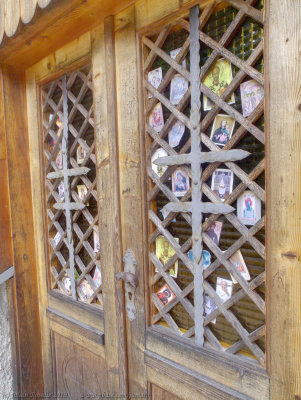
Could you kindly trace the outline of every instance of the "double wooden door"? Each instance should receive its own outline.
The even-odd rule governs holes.
[[[45,392],[76,399],[129,394],[156,399],[203,399],[268,398],[268,378],[265,370],[264,279],[264,218],[259,218],[250,229],[240,222],[231,206],[247,189],[264,202],[263,157],[264,136],[262,127],[263,101],[255,106],[248,117],[244,116],[235,91],[242,82],[252,78],[262,84],[261,60],[263,48],[258,25],[262,20],[261,8],[246,7],[223,14],[213,1],[181,12],[167,24],[140,33],[136,31],[134,6],[115,16],[105,19],[104,23],[30,68],[26,73],[28,118],[31,155],[31,168],[44,366]],[[222,151],[210,134],[219,112],[232,121],[233,140],[224,149],[229,150],[241,143],[233,152]],[[249,28],[255,38],[247,58],[235,56],[236,43],[231,41],[248,16],[256,21]],[[235,74],[219,93],[200,81],[211,68],[225,71],[233,63]],[[206,183],[220,163],[227,163],[222,170],[229,198],[221,200],[219,189]],[[228,259],[239,251],[248,261],[249,279],[240,274]],[[213,38],[212,28],[220,18],[225,23],[224,35]],[[241,150],[251,150],[256,156],[246,165],[234,163],[248,155]],[[207,232],[213,224],[220,229],[221,245]],[[218,296],[218,278],[226,283],[227,299]],[[149,71],[159,70],[159,85],[150,84]],[[181,133],[179,142],[173,145],[168,137],[173,128],[175,135]],[[158,165],[152,162],[163,156],[171,156]],[[203,272],[205,255],[210,257],[208,268]],[[215,305],[207,312],[204,307],[209,300]],[[186,182],[175,182],[179,171]],[[206,163],[202,177],[205,183],[201,181],[201,162]],[[200,140],[206,153],[200,154]],[[179,91],[172,97],[171,86]],[[231,51],[225,48],[232,43]]]

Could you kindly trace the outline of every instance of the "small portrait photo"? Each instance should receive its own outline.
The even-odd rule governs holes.
[[[217,277],[216,288],[216,293],[218,294],[221,299],[223,303],[230,299],[232,294],[233,284],[232,280],[228,280],[220,277]]]
[[[178,146],[182,138],[185,131],[185,126],[181,121],[177,120],[172,126],[168,134],[168,138],[169,144],[171,147],[175,147]]]
[[[218,246],[220,239],[223,223],[219,221],[216,221],[212,223],[210,227],[206,232],[208,235],[217,246]]]
[[[176,253],[174,249],[167,239],[163,236],[159,236],[156,240],[156,255],[157,257],[163,265],[167,263]],[[169,275],[175,278],[177,277],[178,271],[178,259],[173,266],[169,270]],[[179,238],[175,238],[176,241],[179,242]]]
[[[177,73],[171,81],[170,92],[170,100],[171,104],[175,105],[179,104],[181,100],[185,94],[188,89],[188,82],[184,77]]]
[[[94,250],[95,253],[98,253],[100,250],[100,243],[99,238],[98,227],[94,227],[93,234]]]
[[[182,197],[186,194],[190,187],[190,183],[188,174],[182,169],[177,169],[172,175],[172,190],[176,197]]]
[[[149,124],[156,132],[160,132],[162,129],[164,125],[164,122],[162,105],[160,102],[155,105],[155,106],[152,110],[152,111],[149,117]]]
[[[102,282],[102,277],[100,268],[97,266],[96,265],[95,270],[93,276],[93,281],[95,284],[95,285],[97,288],[101,286]]]
[[[64,276],[62,279],[62,283],[64,287],[68,294],[69,295],[71,295],[71,281],[69,277],[68,276]]]
[[[79,285],[77,290],[79,297],[81,301],[85,302],[91,298],[94,293],[94,292],[91,286],[87,281],[88,280],[83,280],[83,282]]]
[[[176,297],[172,290],[170,288],[168,284],[165,284],[156,294],[159,299],[163,305],[167,305],[169,303]]]
[[[238,250],[229,258],[229,260],[235,267],[235,268],[240,275],[247,281],[251,280],[250,279],[250,275],[243,257],[241,252],[242,251]],[[236,279],[231,275],[234,285],[235,284],[237,283]]]
[[[84,202],[88,191],[87,187],[84,185],[77,185],[77,189],[79,198],[80,198],[81,202]],[[87,206],[90,204],[87,202],[84,204]]]
[[[181,48],[179,48],[172,50],[170,53],[170,57],[174,60],[179,52],[181,51]],[[181,64],[182,64],[182,65],[186,70],[186,59],[184,59]]]
[[[259,198],[251,191],[245,191],[237,200],[237,217],[243,224],[248,225],[255,225],[257,221],[261,220],[261,202]]]
[[[206,250],[202,250],[203,264],[204,269],[208,268],[210,266],[211,262],[211,256],[210,252]],[[194,259],[193,255],[193,251],[192,249],[188,251],[188,256],[192,262]]]
[[[231,117],[227,115],[222,114],[218,114],[215,118],[212,129],[210,138],[216,145],[221,146],[225,146],[229,141],[232,135],[235,123],[235,120]]]
[[[164,173],[167,169],[169,167],[154,164],[154,161],[160,158],[168,156],[167,152],[162,148],[158,148],[154,153],[151,159],[152,167],[153,171],[161,178]]]
[[[56,163],[59,169],[62,169],[63,167],[62,151],[60,150],[57,155],[56,159]]]
[[[234,180],[233,172],[227,169],[216,169],[212,175],[212,179],[211,188],[215,194],[219,197],[221,201],[225,201],[229,196],[233,189],[233,178]]]
[[[207,316],[211,314],[215,309],[216,311],[217,306],[215,304],[213,299],[211,299],[211,297],[205,294],[204,297],[204,312],[205,316]],[[209,322],[216,324],[216,318]]]
[[[213,92],[217,95],[221,96],[227,87],[228,87],[232,80],[232,69],[230,61],[222,58],[217,61],[209,70],[204,79],[203,83]],[[210,110],[213,106],[213,102],[204,95],[204,111]],[[235,103],[234,93],[233,92],[227,103],[231,104]]]
[[[64,201],[65,192],[64,183],[62,180],[58,186],[58,193],[61,201]]]
[[[56,142],[51,136],[48,140],[48,144],[49,152],[52,153],[55,147],[56,143]]]
[[[86,151],[84,149],[80,144],[77,148],[76,154],[77,156],[77,164],[79,165],[83,163],[86,157]]]
[[[243,82],[240,86],[241,100],[242,108],[242,112],[244,117],[248,117],[255,109],[260,103],[264,97],[264,90],[262,86],[254,80],[250,80],[246,82]]]
[[[160,67],[153,70],[148,73],[148,82],[156,89],[159,87],[162,80],[162,68]],[[150,98],[152,98],[152,96],[150,92],[148,96]]]

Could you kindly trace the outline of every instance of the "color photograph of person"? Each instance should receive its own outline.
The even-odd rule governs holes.
[[[213,92],[220,97],[231,82],[233,78],[232,75],[232,69],[230,61],[225,58],[220,59],[212,66],[204,79],[203,83]],[[204,97],[204,111],[211,110],[214,104],[205,94]],[[235,101],[234,92],[228,100],[228,104],[232,104],[236,102]]]
[[[232,294],[233,284],[232,280],[225,279],[220,277],[217,277],[216,288],[216,292],[224,304],[228,299],[230,299]]]
[[[172,175],[172,190],[176,197],[182,197],[186,194],[190,187],[190,183],[188,174],[182,169],[177,169]]]
[[[231,117],[227,115],[222,114],[218,114],[215,118],[212,128],[210,139],[217,145],[220,146],[225,146],[229,141],[232,136],[233,131],[235,123],[235,120]]]
[[[211,299],[211,297],[205,294],[204,297],[204,312],[205,316],[207,316],[211,314],[217,307],[215,304],[213,299]],[[214,324],[216,323],[216,318],[210,321],[210,322]]]
[[[225,201],[229,196],[233,189],[233,178],[234,180],[233,172],[227,169],[216,169],[212,175],[212,179],[211,188],[215,194],[219,197],[221,201]]]
[[[164,122],[162,105],[160,102],[155,105],[155,106],[152,110],[152,111],[149,117],[149,124],[156,132],[160,132],[162,129],[164,125]]]
[[[237,199],[237,216],[240,221],[246,225],[255,225],[255,223],[261,219],[261,202],[259,198],[251,191],[246,191]]]
[[[179,120],[177,120],[172,126],[168,134],[168,138],[169,144],[171,147],[175,147],[179,145],[185,131],[185,125]]]
[[[203,264],[204,269],[208,268],[210,266],[211,262],[211,256],[210,252],[206,250],[202,250]],[[188,251],[188,256],[192,262],[194,259],[193,255],[193,251],[192,249]]]
[[[167,239],[163,236],[159,236],[156,240],[156,255],[157,257],[164,266],[176,253],[174,249]],[[178,259],[173,266],[169,270],[169,275],[176,278],[178,273]],[[175,238],[176,241],[179,242],[179,238]]]
[[[148,82],[156,89],[159,87],[162,80],[162,68],[160,67],[148,72]],[[152,98],[152,96],[150,92],[148,96],[150,98]]]
[[[214,243],[218,246],[221,234],[223,223],[219,221],[214,221],[206,232],[211,239],[212,239]]]
[[[77,189],[79,198],[80,198],[81,202],[84,202],[86,196],[88,191],[87,187],[84,185],[77,185]],[[90,203],[86,202],[86,206],[90,205],[88,204]]]
[[[79,165],[83,163],[86,157],[86,152],[82,146],[80,144],[77,148],[77,153],[76,151],[77,157],[77,164],[79,164]]]
[[[171,289],[168,284],[163,285],[156,294],[159,299],[163,305],[167,305],[169,303],[176,297],[172,290]]]
[[[248,80],[250,81],[243,82],[240,86],[241,100],[242,108],[242,112],[244,117],[247,117],[252,114],[252,113],[255,109],[260,103],[263,99],[264,95],[264,90],[262,86],[254,80]]]
[[[237,272],[247,281],[251,280],[250,279],[250,275],[243,257],[241,252],[242,251],[238,250],[229,258],[230,262],[234,265]],[[231,275],[234,285],[235,284],[237,283],[237,280]]]
[[[170,92],[170,100],[171,104],[176,105],[178,105],[188,89],[188,82],[184,77],[177,73],[171,81]]]
[[[159,158],[165,157],[168,156],[167,152],[162,148],[158,148],[154,153],[151,159],[152,167],[153,171],[160,177],[162,177],[162,176],[167,169],[168,168],[167,166],[157,165],[153,162]]]

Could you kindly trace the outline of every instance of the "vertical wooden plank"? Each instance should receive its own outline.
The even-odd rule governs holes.
[[[5,9],[5,32],[8,37],[11,37],[16,33],[20,19],[20,1],[18,0],[3,0],[4,5]]]
[[[31,193],[33,201],[33,210],[34,234],[36,255],[37,275],[39,294],[40,324],[41,328],[44,382],[44,386],[45,392],[50,392],[53,386],[51,370],[52,366],[51,353],[51,345],[49,331],[49,324],[46,316],[47,300],[47,274],[46,267],[47,263],[44,236],[45,229],[43,215],[45,215],[44,210],[44,204],[42,179],[43,173],[41,169],[40,151],[41,145],[40,141],[41,139],[39,126],[40,120],[39,107],[38,90],[36,80],[35,72],[29,69],[26,73],[27,116],[28,118],[28,130],[30,153],[30,173],[31,181],[36,184],[31,185]]]
[[[39,317],[37,281],[32,212],[31,189],[29,166],[29,150],[26,117],[25,78],[23,74],[17,74],[10,68],[4,70],[3,78],[5,117],[5,124],[7,144],[8,176],[9,176],[13,248],[15,271],[15,288],[16,316],[18,333],[20,368],[20,388],[22,392],[35,392],[39,393],[43,391],[43,373],[41,351],[41,341]]]
[[[29,23],[32,19],[34,15],[36,8],[37,4],[37,0],[20,0],[20,12],[22,21],[24,24]]]
[[[142,204],[140,158],[140,145],[138,115],[137,60],[134,7],[132,6],[115,16],[115,25],[118,29],[115,34],[117,104],[120,183],[121,211],[122,239],[122,250],[123,254],[130,248],[137,261],[138,286],[135,293],[137,310],[136,319],[131,321],[126,317],[128,356],[129,382],[129,389],[130,393],[145,394],[147,389],[146,374],[144,363],[145,318],[144,303],[144,297],[143,244]]]
[[[119,196],[118,161],[116,114],[116,101],[114,44],[112,18],[110,17],[101,26],[92,32],[92,57],[94,92],[94,108],[96,147],[98,178],[97,182],[99,197],[98,203],[99,211],[99,225],[103,282],[103,289],[105,324],[105,348],[107,368],[108,389],[109,393],[126,393],[127,388],[126,375],[124,308],[122,286],[115,283],[115,274],[123,269],[122,263]]]
[[[269,230],[269,247],[270,317],[269,333],[270,337],[270,375],[271,379],[270,396],[271,400],[286,399],[293,399],[297,400],[301,398],[301,331],[300,327],[301,313],[301,206],[301,137],[300,133],[301,115],[301,86],[300,61],[301,43],[300,39],[301,9],[299,1],[281,0],[268,0],[266,7],[266,16],[268,20],[269,28],[267,37],[268,49],[269,97],[268,109],[269,117],[268,121],[269,129],[267,134],[270,152],[269,189],[268,209],[270,213]]]
[[[6,156],[5,131],[4,116],[3,90],[2,79],[2,71],[0,71],[0,172],[0,189],[1,187],[0,196],[0,222],[0,274],[13,265],[12,239],[10,215],[9,198],[8,176]]]

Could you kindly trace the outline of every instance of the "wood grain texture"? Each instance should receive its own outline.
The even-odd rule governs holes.
[[[300,272],[301,264],[301,247],[300,243],[301,229],[301,174],[301,160],[300,156],[301,146],[300,126],[301,122],[301,93],[300,89],[301,79],[300,70],[301,66],[300,59],[301,46],[300,37],[301,13],[300,2],[270,0],[266,12],[269,28],[266,38],[269,56],[267,60],[269,83],[266,94],[268,111],[269,115],[267,137],[269,148],[268,208],[270,212],[268,239],[269,259],[270,309],[269,314],[271,399],[301,399],[301,331],[300,327],[301,313],[301,276]],[[277,26],[277,36],[273,33]]]
[[[52,374],[48,373],[48,369],[51,364],[51,347],[49,331],[49,323],[46,317],[46,308],[48,303],[47,294],[47,285],[49,275],[45,267],[48,261],[47,257],[45,241],[43,240],[44,234],[44,220],[43,216],[45,211],[44,203],[42,177],[40,165],[41,165],[40,153],[41,139],[39,122],[40,124],[39,100],[38,93],[39,89],[37,85],[35,71],[28,70],[26,74],[27,115],[27,120],[30,150],[30,178],[35,184],[31,186],[33,205],[34,237],[34,241],[36,254],[37,274],[39,293],[40,322],[41,326],[42,352],[43,363],[44,387],[45,391],[51,391],[53,386]]]
[[[101,23],[107,15],[114,14],[123,9],[126,5],[131,4],[134,0],[113,0],[109,2],[105,0],[91,0],[87,1],[79,0],[66,0],[62,1],[52,1],[49,6],[43,9],[39,8],[37,18],[34,17],[30,24],[27,24],[20,29],[21,34],[17,34],[14,38],[5,38],[0,49],[0,57],[1,61],[19,68],[27,68],[33,65],[46,56],[83,34],[91,30]],[[6,0],[12,3],[15,1]]]
[[[19,341],[20,379],[20,387],[23,392],[34,391],[43,392],[43,372],[41,352],[41,336],[40,329],[36,267],[31,195],[31,190],[29,156],[29,146],[27,133],[25,76],[14,73],[11,69],[4,69],[4,85],[5,123],[7,138],[7,149],[8,171],[10,186],[11,212],[15,274],[15,289],[17,318],[17,325]]]
[[[116,65],[117,113],[119,160],[119,169],[122,235],[122,254],[126,254],[127,248],[131,250],[137,262],[138,286],[135,293],[137,310],[136,319],[132,321],[126,320],[129,378],[129,393],[142,393],[146,391],[146,379],[143,354],[145,321],[144,308],[143,263],[143,250],[141,244],[141,239],[143,230],[142,223],[141,184],[140,160],[140,147],[138,117],[137,66],[135,23],[135,8],[131,6],[115,17],[115,22],[122,19],[127,22],[123,28],[115,32]]]
[[[248,358],[242,356],[239,360],[233,361],[232,357],[224,352],[218,352],[208,349],[206,351],[191,343],[190,339],[181,338],[174,334],[167,334],[168,328],[158,325],[155,327],[148,328],[146,334],[146,349],[201,375],[209,379],[208,381],[212,380],[235,391],[248,398],[259,400],[269,399],[269,380],[265,371]]]
[[[49,318],[54,321],[67,328],[74,333],[80,334],[90,340],[94,341],[100,345],[104,345],[104,333],[101,331],[95,328],[80,321],[80,320],[69,317],[62,313],[54,309],[48,307],[46,311]]]
[[[1,2],[3,2],[5,10],[5,32],[8,37],[11,37],[16,33],[20,19],[20,0],[13,0],[15,1],[8,0],[4,0]]]
[[[176,400],[180,398],[176,397],[175,396],[175,395],[168,392],[156,385],[152,384],[151,387],[152,400]]]
[[[0,274],[13,265],[12,237],[11,228],[10,210],[9,197],[8,174],[6,156],[5,129],[3,94],[3,88],[2,73],[0,70],[0,172],[1,170],[0,179],[0,185],[1,189],[0,194],[0,222]]]
[[[106,364],[104,359],[94,354],[86,348],[79,345],[72,340],[72,338],[67,338],[55,332],[52,332],[53,368],[55,374],[56,388],[56,393],[67,393],[69,399],[78,399],[83,398],[89,395],[96,398],[102,394],[107,392],[106,369]]]
[[[117,139],[116,106],[114,39],[113,32],[114,28],[113,20],[110,16],[101,26],[92,33],[92,54],[94,93],[95,101],[94,105],[96,149],[98,176],[97,180],[99,197],[98,203],[99,211],[100,242],[101,248],[106,249],[101,255],[103,283],[106,343],[105,348],[108,372],[107,376],[108,382],[108,389],[112,392],[125,393],[127,389],[126,377],[125,352],[126,351],[123,312],[124,308],[122,286],[115,283],[115,274],[122,271],[121,235],[120,220],[118,175],[118,156],[116,143]]]

